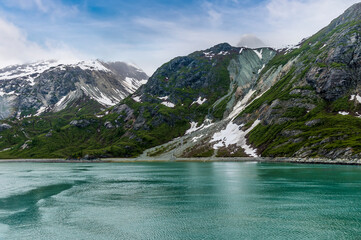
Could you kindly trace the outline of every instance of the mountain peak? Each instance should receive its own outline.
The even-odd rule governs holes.
[[[228,43],[222,43],[218,44],[214,46],[209,49],[210,50],[214,52],[228,51],[232,49],[233,47]]]
[[[91,99],[98,103],[93,108],[113,106],[136,90],[147,81],[148,77],[142,70],[129,64],[120,62],[110,62],[106,63],[100,60],[91,60],[76,62],[66,62],[54,60],[48,60],[26,64],[10,66],[0,69],[0,104],[2,108],[0,111],[0,120],[12,116],[20,117],[39,115],[45,111],[52,111],[56,112],[64,109],[72,103],[76,101],[81,101],[85,99]]]

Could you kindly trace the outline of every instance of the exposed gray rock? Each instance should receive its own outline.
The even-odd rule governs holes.
[[[290,94],[291,95],[300,95],[306,97],[310,97],[315,95],[314,91],[310,90],[296,89],[295,89],[291,91]]]
[[[114,114],[114,112],[121,115],[118,117],[124,117],[124,122],[126,122],[133,118],[135,118],[134,114],[134,110],[129,107],[129,106],[125,104],[120,104],[122,105],[116,106],[114,107],[112,111]]]
[[[313,150],[307,147],[303,147],[293,155],[301,158],[311,157],[310,156],[312,155],[313,151]]]
[[[361,76],[361,67],[360,63],[361,59],[361,39],[360,34],[361,28],[361,24],[351,24],[345,25],[336,32],[333,31],[336,27],[348,22],[350,23],[359,21],[361,13],[361,4],[359,3],[348,9],[344,14],[332,21],[330,25],[323,30],[327,34],[329,33],[333,35],[324,44],[322,48],[322,52],[318,58],[318,64],[312,67],[310,71],[307,74],[307,80],[324,99],[331,101],[335,100],[341,97],[351,89],[355,88],[358,83]]]
[[[307,121],[305,124],[306,126],[311,127],[318,125],[320,122],[321,124],[321,119],[313,119],[315,120]]]
[[[27,140],[20,148],[23,150],[27,149],[28,147],[29,149],[29,144],[33,141],[30,140]]]
[[[104,124],[104,126],[108,129],[113,129],[114,127],[110,121],[106,121]]]
[[[320,142],[321,145],[331,142],[331,138],[329,137],[324,139]]]
[[[138,116],[133,126],[133,129],[136,130],[142,129],[146,130],[150,128],[146,125],[146,119],[140,115],[139,118]]]
[[[330,149],[326,149],[320,148],[318,152],[318,155],[323,156],[327,158],[333,159],[340,158],[348,159],[351,158],[352,154],[352,148],[344,148]]]
[[[92,155],[87,154],[80,160],[89,160],[87,161],[92,160],[97,160],[98,158]]]
[[[1,132],[8,129],[12,128],[12,126],[10,126],[10,125],[6,123],[2,123],[1,125],[0,123],[0,132]]]
[[[48,137],[52,137],[53,133],[53,130],[51,130],[44,136]]]
[[[299,143],[303,141],[305,139],[301,138],[297,138],[295,139],[291,139],[291,142],[294,143]]]
[[[72,126],[75,126],[81,128],[82,128],[86,127],[90,125],[90,121],[85,119],[80,119],[82,120],[74,120],[70,122],[71,127]]]
[[[293,137],[299,135],[303,133],[301,130],[284,130],[280,133],[284,136],[287,137]]]
[[[275,119],[274,124],[282,124],[288,122],[292,120],[291,118],[284,117],[280,117],[282,118]]]

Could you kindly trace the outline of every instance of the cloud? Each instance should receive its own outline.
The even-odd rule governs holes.
[[[271,46],[280,47],[289,44],[296,44],[302,39],[310,36],[329,24],[331,20],[337,17],[353,4],[359,2],[359,0],[342,0],[344,1],[336,0],[270,0],[266,6],[267,14],[266,21],[268,30],[265,30],[264,36],[262,36]]]
[[[4,4],[9,7],[11,8],[20,9],[27,11],[34,11],[34,10],[48,15],[52,18],[60,17],[64,17],[78,14],[79,12],[77,5],[71,4],[72,5],[67,5],[63,4],[60,0],[4,0]]]
[[[185,12],[180,9],[179,11],[169,10],[170,15],[160,11],[157,15],[144,13],[141,17],[135,16],[132,20],[132,28],[137,30],[136,34],[130,29],[124,31],[128,37],[133,38],[135,44],[128,42],[127,46],[122,45],[113,49],[117,51],[102,50],[102,53],[109,52],[106,58],[114,59],[118,56],[123,59],[130,60],[142,67],[149,74],[164,63],[177,56],[186,55],[194,51],[205,49],[222,42],[228,42],[235,46],[244,35],[251,34],[255,37],[259,36],[266,44],[259,43],[255,46],[265,45],[278,48],[290,44],[297,44],[300,40],[313,34],[328,24],[331,20],[339,15],[357,0],[347,0],[343,1],[333,0],[266,0],[257,4],[252,1],[237,1],[229,0],[225,1],[207,0],[198,6]]]
[[[13,24],[3,19],[0,19],[0,66],[2,67],[13,64],[17,64],[21,63],[32,62],[39,60],[57,59],[61,59],[65,61],[74,61],[78,58],[75,51],[66,46],[65,44],[57,42],[48,42],[43,46],[28,40],[25,33]]]
[[[266,45],[263,41],[254,35],[252,34],[246,34],[242,36],[241,39],[237,45],[237,46],[242,47],[256,48],[265,47]]]
[[[129,56],[133,55],[135,62],[140,66],[149,74],[155,71],[156,68],[175,57],[189,54],[189,53],[207,48],[219,43],[232,41],[237,42],[239,37],[238,33],[211,27],[203,27],[203,23],[194,24],[186,18],[182,18],[170,20],[162,20],[142,17],[134,19],[134,22],[141,33],[138,37],[140,39],[147,39],[147,41],[140,44],[136,47],[129,48],[129,45],[124,52],[122,51],[123,56],[125,55]],[[208,17],[205,14],[205,19]]]
[[[186,55],[194,51],[206,49],[221,42],[228,42],[233,45],[237,45],[243,35],[252,34],[258,37],[268,46],[279,47],[290,44],[296,44],[303,38],[314,34],[358,0],[207,0],[173,1],[154,0],[152,1],[138,0],[128,3],[124,1],[110,0],[105,2],[82,0],[77,1],[47,0],[0,0],[0,65],[4,65],[7,59],[10,65],[18,61],[32,61],[37,59],[56,58],[75,58],[89,56],[105,60],[130,61],[135,63],[141,67],[149,74],[153,73],[157,67],[177,56]]]

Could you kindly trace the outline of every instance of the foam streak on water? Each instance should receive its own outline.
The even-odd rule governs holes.
[[[257,163],[253,164],[239,163],[214,163],[145,163],[91,164],[0,163],[0,239],[346,239],[353,239],[361,236],[361,167]]]

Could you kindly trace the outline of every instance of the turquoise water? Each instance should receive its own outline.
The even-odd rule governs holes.
[[[356,239],[361,237],[361,167],[349,166],[274,164],[268,163],[122,163],[116,164],[0,163],[0,239]]]

